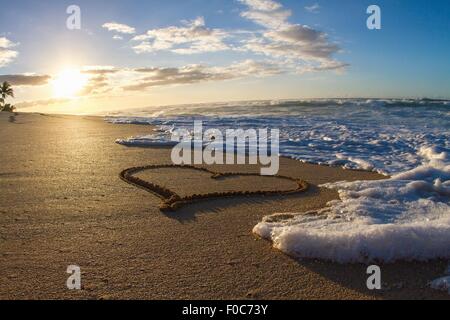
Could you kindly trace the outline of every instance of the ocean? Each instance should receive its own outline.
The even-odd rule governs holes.
[[[181,128],[192,129],[194,120],[202,120],[205,128],[230,129],[252,129],[264,128],[280,130],[280,154],[305,162],[378,172],[387,176],[387,180],[375,181],[339,182],[322,186],[339,191],[340,200],[329,202],[328,207],[313,214],[292,213],[287,220],[273,219],[274,212],[268,212],[266,217],[253,229],[254,233],[272,241],[275,247],[297,258],[316,258],[344,263],[377,261],[390,262],[401,260],[425,260],[439,258],[450,258],[450,101],[423,99],[317,99],[309,100],[257,101],[153,107],[113,113],[106,116],[106,120],[113,123],[149,124],[157,128],[146,136],[128,137],[118,137],[118,143],[128,146],[161,146],[174,145],[170,140],[172,130]]]

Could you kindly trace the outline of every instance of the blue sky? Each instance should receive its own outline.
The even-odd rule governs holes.
[[[167,104],[233,100],[329,97],[416,97],[450,98],[450,2],[445,0],[421,1],[392,0],[380,1],[350,0],[226,0],[145,1],[93,0],[85,1],[20,0],[3,4],[0,16],[0,80],[10,80],[16,87],[18,105],[38,110],[77,110],[99,110]],[[369,30],[366,26],[366,9],[372,3],[382,8],[382,30]],[[66,8],[74,3],[81,8],[81,30],[67,30],[66,25]]]

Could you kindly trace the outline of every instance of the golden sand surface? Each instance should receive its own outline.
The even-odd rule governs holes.
[[[338,197],[335,191],[319,188],[320,184],[333,181],[384,178],[374,173],[353,171],[302,163],[281,157],[280,175],[308,182],[308,191],[286,195],[230,197],[197,201],[184,205],[176,211],[163,212],[159,209],[161,198],[123,181],[119,175],[124,169],[153,165],[170,164],[170,148],[128,148],[115,143],[115,139],[152,133],[148,126],[110,124],[97,117],[32,114],[19,114],[13,118],[4,112],[0,117],[0,280],[0,298],[7,299],[449,299],[447,294],[429,289],[428,282],[442,275],[446,267],[445,260],[426,263],[406,262],[382,265],[383,291],[369,291],[366,286],[366,264],[341,265],[329,262],[306,260],[298,261],[272,248],[269,242],[255,237],[251,231],[264,216],[277,212],[300,212],[319,209]],[[295,184],[290,180],[264,180],[257,176],[234,176],[217,181],[196,171],[160,168],[154,171],[139,172],[140,178],[152,181],[185,195],[218,192],[265,190],[290,190]],[[72,291],[66,288],[67,265],[79,265],[82,272],[82,290]],[[236,166],[208,166],[209,170],[216,172],[258,173],[258,167],[240,165]]]

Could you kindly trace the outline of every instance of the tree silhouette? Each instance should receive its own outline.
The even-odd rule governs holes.
[[[10,83],[9,83],[5,81],[0,86],[0,111],[12,112],[16,109],[13,105],[9,104],[6,103],[6,97],[10,97],[14,98],[14,91]]]

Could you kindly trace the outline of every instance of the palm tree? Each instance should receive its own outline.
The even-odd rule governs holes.
[[[0,111],[6,111],[10,112],[14,111],[15,107],[14,106],[10,104],[6,104],[5,101],[8,96],[14,98],[14,91],[12,87],[9,83],[5,81],[0,86]]]
[[[2,109],[2,111],[7,112],[14,112],[15,108],[16,107],[10,104],[5,104]]]

